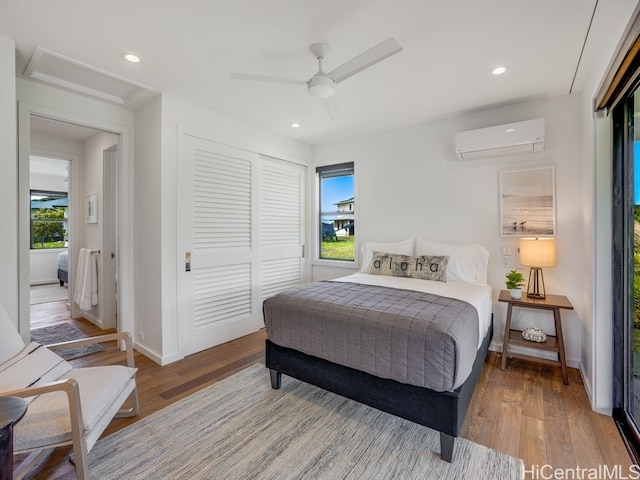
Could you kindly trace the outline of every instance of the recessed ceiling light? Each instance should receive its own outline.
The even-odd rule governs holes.
[[[492,74],[495,75],[500,75],[506,72],[506,68],[504,67],[497,67],[492,70]]]
[[[290,126],[293,128],[299,128],[301,125],[298,123],[294,122],[293,124],[292,122]]]
[[[140,62],[140,58],[136,55],[132,53],[124,53],[123,56],[123,58],[132,63],[138,63]]]

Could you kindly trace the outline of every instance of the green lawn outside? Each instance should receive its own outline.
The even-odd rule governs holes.
[[[321,258],[326,259],[355,260],[355,237],[338,237],[336,241],[323,241],[321,245]]]
[[[36,242],[32,247],[32,249],[44,249],[61,248],[65,248],[65,244],[64,240],[60,240],[62,241],[50,242],[44,242],[44,247],[41,242]]]

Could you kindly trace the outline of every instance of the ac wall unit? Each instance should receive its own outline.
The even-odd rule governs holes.
[[[535,119],[455,133],[455,141],[456,155],[459,160],[469,160],[527,153],[539,152],[544,150],[544,118]]]

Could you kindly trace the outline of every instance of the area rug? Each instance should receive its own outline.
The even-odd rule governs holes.
[[[30,305],[59,301],[68,300],[69,293],[67,285],[60,286],[58,281],[57,283],[38,285],[34,285],[30,287]]]
[[[85,334],[69,323],[62,323],[54,325],[31,330],[31,340],[40,344],[45,345],[72,340],[87,338]],[[105,350],[100,344],[92,344],[60,349],[55,352],[66,360],[77,358]]]
[[[280,390],[271,390],[268,371],[263,365],[257,364],[202,390],[99,441],[89,453],[91,478],[110,479],[370,479],[494,480],[523,479],[523,461],[461,438],[457,438],[452,464],[440,460],[438,432],[366,406],[285,376]]]

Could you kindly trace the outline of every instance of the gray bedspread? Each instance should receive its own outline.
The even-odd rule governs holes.
[[[268,339],[279,345],[378,376],[437,391],[453,390],[462,384],[471,371],[478,345],[478,314],[476,309],[467,302],[422,292],[344,282],[323,281],[299,286],[267,299],[263,303],[264,317]]]

